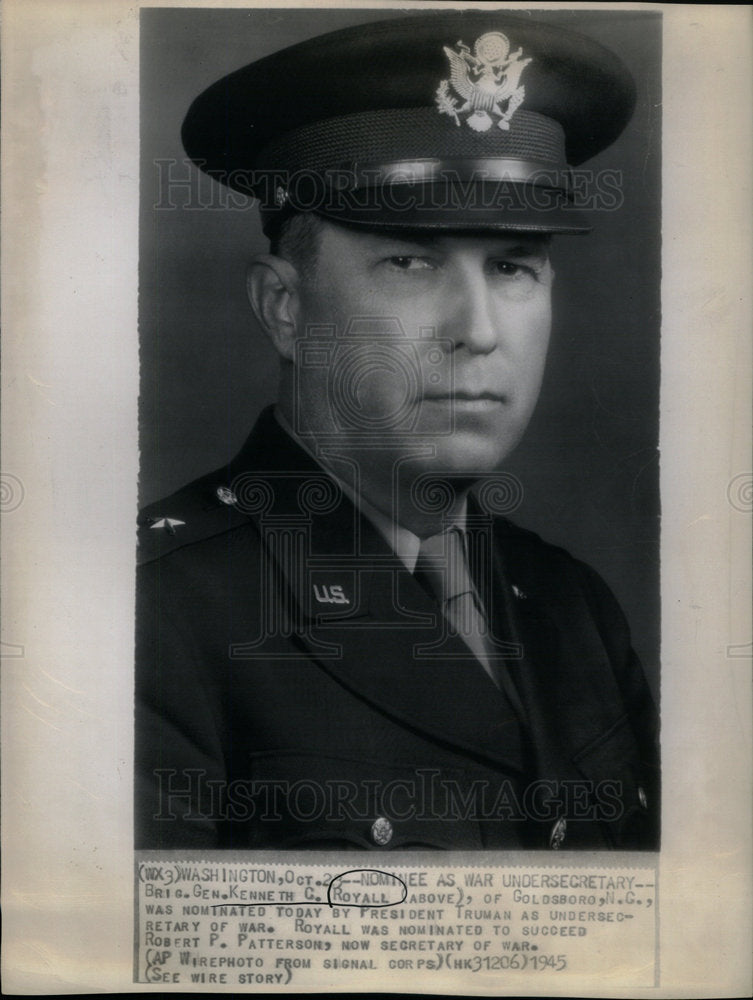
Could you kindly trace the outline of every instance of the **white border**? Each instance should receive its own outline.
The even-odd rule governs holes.
[[[138,466],[137,435],[138,4],[113,0],[6,0],[3,12],[3,519],[3,697],[4,981],[6,990],[29,993],[125,990],[131,984],[133,881],[131,836],[133,523]],[[598,986],[600,995],[717,996],[750,993],[751,771],[750,660],[733,649],[750,642],[749,520],[727,497],[743,494],[750,470],[750,302],[751,52],[750,9],[725,5],[619,5],[665,12],[664,248],[662,385],[664,838],[661,859],[661,989],[640,992],[616,981]]]

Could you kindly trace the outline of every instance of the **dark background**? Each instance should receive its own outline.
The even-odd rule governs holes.
[[[656,691],[660,632],[658,443],[660,238],[661,19],[657,13],[622,11],[516,11],[520,17],[558,23],[579,30],[615,51],[631,69],[638,86],[638,105],[632,122],[617,143],[584,166],[590,169],[622,170],[624,202],[618,211],[595,213],[593,234],[554,239],[554,328],[547,372],[539,405],[524,440],[504,466],[522,481],[525,496],[513,519],[596,567],[616,593],[632,626],[635,645]],[[215,10],[163,8],[141,10],[141,217],[140,292],[141,389],[141,503],[148,503],[225,462],[239,449],[260,410],[275,398],[276,362],[273,350],[257,328],[245,295],[245,269],[250,256],[267,248],[253,204],[223,210],[224,190],[186,163],[179,130],[191,99],[220,76],[285,46],[337,28],[403,14],[388,10]],[[212,207],[186,208],[187,194],[175,192],[176,209],[154,208],[166,201],[156,160],[174,160],[173,176],[192,180],[193,200]]]

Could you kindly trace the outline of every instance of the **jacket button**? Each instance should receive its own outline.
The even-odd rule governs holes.
[[[643,787],[639,785],[637,795],[638,793],[638,800],[640,805],[644,810],[648,810],[648,802],[646,793]]]
[[[560,848],[566,837],[567,823],[565,818],[561,817],[554,824],[551,831],[549,841],[549,845],[551,849],[556,850]]]
[[[218,487],[216,490],[216,496],[221,502],[227,505],[233,505],[237,503],[237,498],[234,492],[230,489],[226,487]]]
[[[391,823],[386,817],[378,817],[371,826],[371,836],[374,843],[380,846],[386,845],[392,838],[394,830]]]

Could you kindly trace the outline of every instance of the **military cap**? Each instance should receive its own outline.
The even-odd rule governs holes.
[[[312,211],[349,224],[379,227],[521,230],[548,232],[582,232],[591,228],[572,202],[569,172],[614,142],[630,119],[635,103],[635,83],[619,57],[586,36],[553,25],[493,11],[427,12],[339,30],[304,41],[255,62],[217,81],[194,100],[184,121],[182,135],[186,151],[198,166],[222,183],[259,199],[265,233],[294,211]]]

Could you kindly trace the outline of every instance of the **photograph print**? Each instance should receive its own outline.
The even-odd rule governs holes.
[[[145,8],[140,11],[141,68],[140,345],[140,503],[137,552],[135,814],[137,850],[654,851],[659,850],[659,388],[661,177],[661,13],[613,9],[253,9]]]

